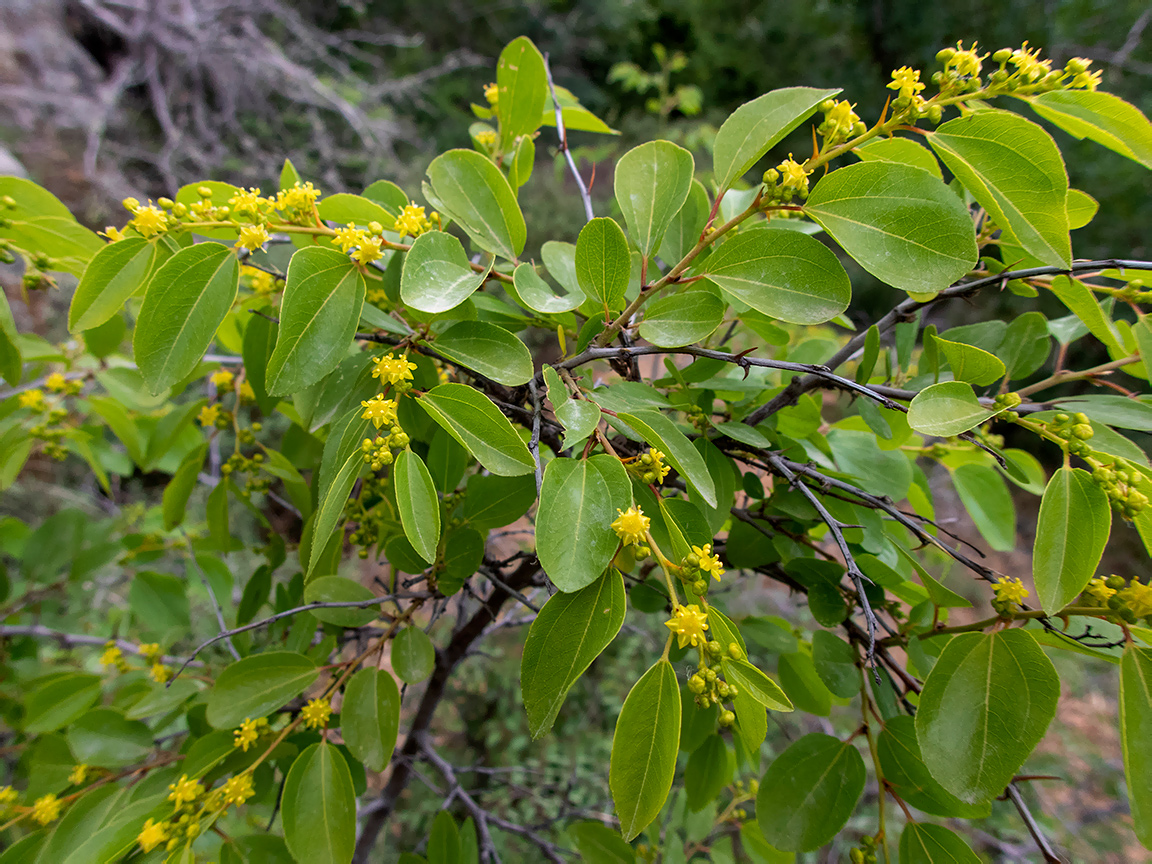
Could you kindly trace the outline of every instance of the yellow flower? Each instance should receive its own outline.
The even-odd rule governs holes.
[[[396,220],[395,228],[401,238],[409,235],[416,236],[429,229],[432,225],[425,216],[425,207],[416,206],[414,202],[405,207]]]
[[[1120,593],[1120,597],[1138,618],[1152,615],[1152,584],[1144,584],[1133,579],[1125,589]]]
[[[103,232],[98,232],[112,242],[115,242],[124,239],[125,235],[122,231],[114,226],[107,226]]]
[[[1100,577],[1096,577],[1090,580],[1083,593],[1087,596],[1101,604],[1105,604],[1109,598],[1115,594],[1117,590],[1107,586],[1106,580]]]
[[[32,814],[33,819],[41,825],[46,825],[56,820],[60,815],[62,804],[57,798],[55,794],[48,794],[37,799],[33,805]]]
[[[498,100],[498,85],[495,83],[490,83],[484,86],[484,95],[490,106],[496,107]]]
[[[856,123],[860,121],[859,116],[853,110],[854,106],[844,99],[836,102],[826,119],[828,126],[828,137],[835,138],[848,135]]]
[[[150,668],[150,675],[153,681],[157,683],[165,683],[169,678],[171,674],[170,670],[160,662],[155,662]]]
[[[893,80],[887,85],[888,89],[898,90],[901,98],[911,99],[926,87],[919,80],[920,71],[904,66],[892,73]]]
[[[113,643],[107,643],[99,662],[104,666],[115,666],[119,667],[123,660],[122,650]]]
[[[240,747],[245,753],[251,745],[255,743],[259,735],[260,722],[246,718],[242,723],[240,727],[234,731],[234,747]]]
[[[71,785],[82,785],[85,781],[87,777],[89,768],[86,764],[81,763],[74,766],[69,776],[68,780]]]
[[[4,786],[0,788],[0,814],[5,814],[10,811],[18,799],[18,792],[10,786]]]
[[[979,42],[974,42],[970,49],[964,49],[961,41],[959,41],[955,52],[948,61],[947,65],[955,69],[959,75],[978,76],[982,68],[982,62],[988,55],[980,55],[977,51]]]
[[[257,225],[245,224],[241,226],[238,240],[235,245],[240,248],[243,248],[251,252],[261,250],[270,239],[267,230],[263,224]]]
[[[261,207],[273,203],[270,199],[260,198],[260,189],[251,186],[248,190],[238,189],[237,193],[228,200],[228,204],[235,213],[241,213],[256,217],[260,211]]]
[[[130,223],[144,238],[151,238],[167,229],[167,214],[152,204],[147,207],[139,208],[135,211],[134,216]]]
[[[233,805],[239,806],[254,795],[254,791],[251,774],[246,773],[231,778],[225,782],[222,788],[224,806]]]
[[[1090,91],[1095,91],[1102,79],[1102,71],[1086,72],[1077,74],[1069,86]]]
[[[252,401],[256,399],[255,394],[251,384],[245,379],[241,384],[239,390],[241,401]]]
[[[396,401],[389,399],[384,399],[383,394],[379,394],[371,400],[360,402],[365,411],[361,414],[362,419],[371,419],[375,425],[376,429],[380,429],[383,425],[394,422],[396,418]]]
[[[336,245],[340,246],[342,251],[346,253],[352,248],[363,242],[368,237],[367,233],[362,230],[355,227],[353,223],[348,223],[345,227],[336,231],[333,241]]]
[[[383,255],[381,248],[382,239],[379,237],[365,237],[360,243],[358,249],[352,253],[352,258],[361,264],[365,265],[382,257]]]
[[[327,699],[311,699],[301,712],[306,727],[311,728],[324,728],[327,724],[328,720],[332,713],[332,709]]]
[[[158,662],[162,655],[161,649],[158,643],[141,643],[138,647],[138,652],[142,658],[151,663]]]
[[[211,404],[201,408],[198,414],[198,420],[203,427],[214,427],[220,415],[220,407],[216,404]]]
[[[702,547],[692,546],[692,551],[699,557],[700,561],[699,567],[701,571],[710,573],[718,582],[725,571],[722,566],[719,557],[713,554],[711,544],[706,544]]]
[[[1009,58],[1009,62],[1016,66],[1018,75],[1026,82],[1031,83],[1041,79],[1051,71],[1051,60],[1039,60],[1040,49],[1029,49],[1026,40],[1020,49],[1014,50]]]
[[[275,292],[276,288],[276,278],[271,274],[250,266],[245,265],[241,267],[241,274],[247,278],[247,283],[253,292],[259,295],[269,295]]]
[[[67,387],[67,381],[62,373],[54,372],[47,376],[45,383],[46,388],[53,392],[63,392]]]
[[[1010,577],[997,582],[994,588],[997,600],[1008,605],[1020,603],[1031,594],[1023,585],[1020,579],[1014,577]]]
[[[277,196],[276,207],[281,210],[300,209],[308,209],[321,196],[321,191],[315,188],[310,181],[303,183],[297,181],[292,188],[280,191]]]
[[[230,388],[234,380],[234,374],[230,371],[221,369],[213,373],[210,377],[211,384],[221,389],[226,389]]]
[[[163,843],[168,840],[168,825],[164,822],[157,823],[152,819],[148,819],[140,833],[137,837],[137,841],[144,853],[148,853]]]
[[[638,545],[643,541],[650,526],[650,518],[644,515],[642,509],[634,505],[626,511],[617,510],[619,515],[610,526],[620,539],[624,545]]]
[[[44,395],[42,391],[38,389],[30,389],[19,394],[18,399],[20,407],[25,408],[29,408],[35,411],[42,411],[45,407]]]
[[[195,780],[189,780],[186,775],[182,775],[177,783],[169,785],[170,793],[167,800],[174,802],[175,807],[179,808],[186,803],[192,803],[203,794],[203,786]]]
[[[412,370],[416,369],[417,365],[408,361],[405,356],[395,357],[391,352],[380,358],[374,358],[375,364],[372,375],[392,385],[398,384],[403,381],[412,379]]]
[[[498,141],[497,133],[491,129],[485,129],[478,132],[475,136],[477,143],[485,147],[494,147]]]
[[[785,189],[793,189],[797,191],[808,190],[808,176],[809,172],[805,170],[802,164],[795,162],[791,153],[788,159],[778,165],[777,169],[781,176],[780,186]]]
[[[683,648],[688,645],[695,647],[703,644],[707,641],[704,631],[708,630],[707,616],[696,604],[684,606],[679,606],[675,609],[673,618],[664,623],[677,636],[678,647]]]

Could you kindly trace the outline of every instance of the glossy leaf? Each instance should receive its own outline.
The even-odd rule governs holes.
[[[521,36],[509,43],[500,54],[497,66],[498,99],[496,109],[500,124],[501,148],[508,151],[517,137],[533,133],[539,127],[548,97],[548,88],[544,60],[540,52],[529,38]]]
[[[1007,229],[1024,249],[1041,262],[1055,266],[1070,266],[1071,252],[1066,205],[1068,190],[1067,173],[1059,150],[1051,136],[1035,123],[1007,111],[988,110],[971,113],[945,123],[926,136],[939,157],[987,212],[999,227]]]
[[[764,673],[747,661],[728,657],[721,660],[725,679],[769,709],[781,712],[789,712],[794,710],[792,703],[776,683]]]
[[[484,283],[486,272],[475,273],[459,240],[445,232],[431,231],[417,237],[404,259],[400,289],[401,298],[405,305],[424,312],[433,313],[445,312],[456,307],[474,293]]]
[[[981,859],[973,852],[960,836],[945,827],[928,823],[909,822],[902,832],[899,845],[900,864],[980,864]]]
[[[991,805],[987,802],[972,804],[961,801],[941,786],[932,776],[923,761],[913,718],[904,714],[887,719],[877,741],[877,752],[885,779],[890,783],[905,802],[918,809],[937,816],[961,818],[983,818],[991,813]]]
[[[143,287],[147,275],[154,265],[158,252],[158,243],[130,237],[102,247],[87,265],[73,295],[69,310],[68,327],[70,332],[75,333],[98,327],[118,312],[129,297]]]
[[[570,825],[567,830],[579,851],[582,860],[588,864],[635,864],[636,854],[630,845],[623,840],[617,832],[600,822],[593,820],[586,820]]]
[[[859,671],[856,665],[856,654],[852,646],[829,631],[818,630],[812,634],[812,659],[815,670],[820,679],[833,694],[841,698],[852,698],[860,692],[861,684]]]
[[[486,396],[466,384],[446,383],[432,389],[417,401],[423,410],[492,473],[504,476],[514,476],[531,472],[534,468],[532,456],[524,442],[504,416]]]
[[[405,533],[415,550],[429,563],[435,562],[441,527],[439,499],[429,471],[419,456],[407,448],[396,455],[392,475],[398,508]]]
[[[510,524],[525,514],[537,498],[537,491],[533,477],[529,474],[509,477],[491,475],[473,474],[468,477],[464,507],[464,518],[475,528],[484,531]]]
[[[741,106],[726,119],[716,136],[713,152],[713,171],[717,187],[723,192],[729,188],[735,180],[743,176],[766,152],[811,115],[822,101],[839,93],[839,89],[828,90],[805,87],[792,87],[772,91]]]
[[[586,298],[582,290],[570,284],[566,295],[558,295],[538,273],[532,264],[524,263],[516,267],[513,274],[514,289],[520,301],[531,310],[544,314],[557,314],[573,310],[582,304]]]
[[[978,258],[973,224],[961,200],[937,178],[920,169],[895,163],[865,162],[836,169],[818,180],[809,197],[804,211],[822,226],[863,268],[885,283],[910,292],[927,293],[941,290],[968,273]]]
[[[345,689],[340,715],[341,731],[349,750],[371,771],[381,772],[391,760],[397,739],[400,707],[400,694],[394,679],[387,671],[380,669],[362,669],[350,678]]]
[[[851,296],[851,284],[846,272],[833,252],[814,238],[794,231],[772,228],[763,228],[742,233],[726,241],[704,261],[699,269],[729,297],[739,301],[766,315],[791,323],[814,324],[830,320],[846,310]]]
[[[864,762],[854,745],[824,734],[808,734],[789,746],[769,767],[761,781],[756,801],[757,820],[765,839],[773,846],[784,851],[812,851],[831,840],[851,815],[862,793],[866,777]]]
[[[1077,138],[1087,138],[1140,163],[1148,168],[1152,168],[1152,125],[1139,109],[1110,93],[1081,90],[1057,90],[1028,100],[1033,110],[1042,117]]]
[[[366,292],[364,280],[348,256],[329,248],[310,247],[295,252],[288,267],[275,348],[267,364],[266,383],[268,394],[275,396],[289,395],[316,383],[335,368],[348,351],[356,331]]]
[[[352,603],[372,600],[375,596],[370,589],[358,582],[342,576],[332,575],[312,579],[305,585],[304,596],[305,603]],[[317,608],[308,611],[319,621],[343,627],[357,627],[364,626],[380,617],[380,605],[370,605],[362,607],[353,607]]]
[[[1127,644],[1120,666],[1119,713],[1120,733],[1128,795],[1136,836],[1146,848],[1152,849],[1152,649]]]
[[[373,222],[377,222],[387,230],[394,230],[396,214],[391,213],[377,202],[368,197],[345,193],[338,193],[327,196],[319,201],[317,207],[321,219],[342,225],[353,224],[360,226],[366,226]]]
[[[695,247],[706,224],[710,209],[708,194],[700,180],[693,180],[687,196],[683,204],[670,221],[658,250],[659,256],[667,263],[674,264],[678,262],[691,250]]]
[[[218,243],[205,242],[182,249],[165,262],[151,279],[140,310],[133,336],[133,353],[139,368],[152,393],[157,394],[184,378],[195,368],[214,339],[218,328],[238,294],[239,264],[233,249]]]
[[[565,428],[563,447],[567,448],[584,439],[598,426],[602,416],[600,407],[593,401],[569,398],[568,390],[562,382],[557,372],[550,366],[545,366],[543,370],[548,389],[548,395],[557,419]]]
[[[69,673],[52,679],[34,690],[26,696],[23,729],[29,735],[43,734],[64,727],[85,713],[100,697],[100,680],[96,675]]]
[[[314,663],[304,655],[288,651],[273,651],[247,657],[228,665],[217,678],[207,701],[207,720],[216,729],[228,729],[239,726],[243,720],[259,718],[280,707],[302,692],[315,681],[320,673]]]
[[[401,630],[392,641],[392,663],[398,677],[410,685],[418,683],[431,676],[435,663],[435,649],[429,637],[419,627],[409,626]]]
[[[1005,373],[1005,363],[994,355],[977,347],[958,342],[953,342],[937,336],[934,341],[937,348],[947,360],[956,380],[980,386],[988,385],[1000,379]]]
[[[502,327],[480,321],[461,321],[452,325],[436,337],[431,347],[451,361],[467,369],[505,385],[516,386],[527,383],[534,373],[531,355],[522,341]]]
[[[640,325],[640,335],[649,342],[660,347],[679,347],[703,340],[719,326],[724,317],[725,305],[712,291],[696,288],[682,293],[659,298],[644,307],[644,318]]]
[[[521,668],[521,689],[532,736],[536,739],[550,730],[569,690],[589,666],[617,635],[624,621],[627,603],[622,575],[610,567],[599,579],[576,592],[555,594],[544,605],[530,627],[523,649]]]
[[[631,260],[626,239],[618,224],[610,218],[600,217],[589,221],[580,232],[575,249],[575,269],[581,290],[613,311],[621,309],[631,273]]]
[[[306,861],[310,864],[348,864],[352,859],[356,836],[356,804],[351,775],[346,762],[335,746],[322,742],[308,747],[294,761],[285,780],[281,802],[285,841],[296,861]]]
[[[669,225],[686,200],[693,181],[694,160],[690,152],[672,142],[659,140],[642,144],[628,151],[617,162],[614,175],[614,192],[630,236],[642,255],[647,258],[658,248]]]
[[[624,839],[629,842],[648,826],[661,810],[671,788],[676,766],[681,716],[680,693],[673,667],[667,660],[658,660],[631,689],[620,712],[613,738],[609,783]]]
[[[1033,548],[1033,573],[1038,599],[1043,609],[1050,614],[1056,613],[1074,599],[1095,575],[1110,534],[1112,517],[1107,494],[1096,484],[1089,473],[1079,468],[1062,467],[1054,473],[1045,489],[1037,519],[1035,540]]]
[[[952,473],[953,484],[960,498],[984,539],[994,550],[1006,552],[1011,551],[1016,547],[1016,514],[1011,495],[1000,473],[990,467],[975,462],[958,466]]]
[[[356,406],[332,427],[324,446],[317,484],[317,506],[312,523],[314,542],[309,551],[306,573],[310,575],[320,561],[326,540],[343,521],[345,505],[351,490],[364,465],[361,445],[373,422],[363,418],[361,406]]]
[[[951,437],[973,429],[1005,409],[987,408],[980,403],[970,385],[960,381],[949,381],[931,385],[918,393],[909,406],[908,419],[909,425],[916,431],[939,437]]]
[[[689,482],[711,507],[717,506],[715,486],[704,459],[672,421],[658,411],[643,409],[631,413],[619,411],[619,418],[633,428],[651,446],[660,449],[666,456],[669,464]]]
[[[1055,713],[1059,692],[1059,678],[1052,664],[1031,634],[1017,628],[990,634],[964,633],[950,639],[925,681],[915,724],[922,756],[933,777],[948,791],[966,803],[983,802],[999,796],[1044,734]]]
[[[536,521],[536,552],[542,566],[554,584],[563,592],[574,592],[590,585],[602,575],[619,545],[619,540],[610,527],[620,511],[630,506],[632,492],[626,472],[618,458],[604,453],[587,459],[556,458],[549,463],[544,472]]]
[[[687,794],[687,806],[693,813],[702,810],[732,781],[735,765],[734,757],[721,735],[711,734],[699,747],[694,750],[689,758],[684,775],[684,787]]]
[[[942,180],[942,173],[939,163],[931,151],[922,145],[908,138],[883,137],[874,139],[855,149],[852,153],[864,161],[880,161],[895,162],[923,169]]]
[[[481,249],[503,258],[515,260],[523,250],[526,239],[526,225],[514,193],[506,178],[492,161],[474,150],[450,150],[433,160],[426,172],[436,196],[447,213]]]

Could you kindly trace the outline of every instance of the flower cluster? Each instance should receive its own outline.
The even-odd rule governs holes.
[[[204,788],[200,783],[194,780],[190,780],[186,775],[181,775],[180,779],[174,784],[169,784],[169,791],[168,800],[173,802],[177,810],[186,804],[192,804],[204,794]]]
[[[846,141],[849,137],[861,135],[866,131],[866,126],[854,110],[854,105],[845,100],[839,101],[828,99],[819,106],[825,118],[817,128],[817,132],[824,138],[826,145],[834,145]]]
[[[69,784],[77,786],[82,785],[86,782],[91,770],[87,764],[80,763],[73,766],[68,778]]]
[[[661,484],[672,468],[663,461],[667,456],[654,447],[637,458],[626,463],[627,470],[643,484]]]
[[[611,527],[624,545],[640,545],[646,537],[652,520],[643,513],[641,508],[634,505],[629,507],[627,511],[618,510],[618,517],[611,523]]]
[[[379,358],[372,358],[375,364],[372,372],[372,376],[380,379],[382,383],[386,383],[395,387],[401,391],[407,388],[407,383],[413,379],[412,371],[417,369],[417,365],[409,361],[406,355],[395,357],[391,352]]]
[[[812,172],[804,167],[806,163],[799,163],[794,160],[793,155],[789,153],[789,158],[780,163],[775,169],[770,169],[763,174],[764,189],[761,198],[765,206],[780,203],[787,203],[798,196],[802,199],[807,198],[809,191],[808,177]]]
[[[302,710],[301,715],[307,728],[320,729],[325,728],[332,713],[331,705],[328,699],[315,698],[310,700]]]
[[[706,708],[734,699],[740,694],[737,685],[727,683],[717,670],[723,657],[727,656],[733,659],[745,659],[744,653],[739,644],[732,642],[725,648],[718,640],[700,642],[700,663],[698,671],[688,678],[687,684],[689,691],[694,694],[694,700],[699,707]],[[735,720],[734,712],[730,710],[720,711],[719,722],[722,727],[731,726]]]
[[[255,794],[251,773],[244,773],[230,778],[224,784],[221,790],[222,794],[222,802],[225,807],[232,805],[239,806],[243,804]]]
[[[1007,577],[994,584],[995,599],[992,604],[998,611],[1007,612],[1014,611],[1030,594],[1029,590],[1024,587],[1020,579],[1013,577]]]
[[[1152,624],[1152,584],[1142,583],[1136,579],[1128,580],[1118,575],[1111,575],[1106,579],[1098,577],[1092,579],[1082,593],[1082,601],[1091,605],[1105,606],[1127,623],[1134,624],[1141,618],[1147,619],[1146,623]]]
[[[365,409],[362,415],[362,419],[371,420],[377,429],[395,422],[397,415],[397,405],[395,399],[386,399],[382,394],[378,394],[370,400],[361,400],[361,407]]]
[[[42,826],[49,824],[59,818],[63,804],[55,794],[47,794],[36,799],[33,805],[31,814],[33,819]]]
[[[708,642],[704,632],[708,629],[707,616],[696,604],[682,605],[676,607],[672,618],[664,623],[678,639],[678,647],[683,648],[687,646],[698,647]]]
[[[274,293],[282,286],[280,281],[270,273],[244,264],[240,269],[242,283],[254,293],[261,296],[268,296]]]
[[[401,239],[409,235],[414,237],[433,229],[433,223],[439,224],[439,214],[433,212],[430,217],[425,217],[425,208],[417,205],[413,202],[404,207],[396,220],[395,228]]]
[[[261,733],[268,730],[269,724],[266,718],[261,717],[254,720],[246,717],[239,728],[234,730],[234,746],[245,752],[256,742]]]
[[[392,451],[402,449],[408,445],[410,441],[409,436],[398,426],[394,426],[387,436],[378,435],[374,438],[364,438],[361,445],[364,461],[374,471],[378,471],[395,460]]]

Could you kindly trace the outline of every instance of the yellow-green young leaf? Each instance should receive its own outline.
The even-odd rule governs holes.
[[[545,469],[536,521],[536,552],[542,566],[554,584],[563,592],[574,592],[591,584],[603,573],[619,545],[619,540],[610,525],[631,502],[631,487],[625,471],[618,458],[605,454],[585,459],[556,458]]]
[[[932,152],[920,144],[907,138],[877,138],[856,149],[852,153],[864,161],[879,161],[894,162],[920,168],[927,171],[936,177],[942,179],[942,172],[939,164]]]
[[[725,120],[716,136],[713,155],[715,182],[722,195],[735,180],[744,175],[767,151],[812,114],[821,101],[839,94],[839,89],[828,90],[805,87],[792,87],[772,91],[742,105]]]
[[[589,820],[572,824],[567,830],[580,853],[582,860],[588,864],[636,864],[636,854],[632,847],[627,843],[611,828],[598,821]]]
[[[1119,717],[1121,738],[1129,800],[1136,836],[1146,848],[1152,849],[1152,650],[1128,644],[1120,663]]]
[[[890,783],[905,802],[932,815],[957,818],[983,818],[991,813],[991,803],[969,804],[961,801],[946,790],[932,777],[923,761],[912,716],[899,715],[887,719],[877,742],[877,752],[885,780]]]
[[[430,638],[419,627],[407,626],[392,641],[391,660],[397,676],[407,683],[412,684],[420,683],[431,675],[435,664],[435,648]]]
[[[509,43],[500,54],[497,67],[498,100],[496,110],[500,125],[501,149],[510,152],[516,137],[533,134],[540,126],[548,95],[548,86],[543,57],[532,41],[522,35]]]
[[[588,296],[596,299],[614,312],[622,307],[631,272],[631,259],[624,233],[612,218],[598,217],[589,221],[580,232],[575,249],[575,269],[581,290]]]
[[[12,219],[5,213],[6,223],[0,230],[0,239],[8,240],[14,245],[30,252],[41,253],[49,257],[52,263],[46,269],[80,276],[91,259],[104,245],[103,241],[91,230],[77,223],[71,215],[66,217],[37,215],[22,219]]]
[[[515,260],[523,250],[526,239],[526,225],[514,193],[506,178],[492,161],[475,151],[456,149],[445,153],[433,160],[427,171],[432,190],[444,210],[480,248],[506,259]]]
[[[158,242],[130,237],[105,246],[96,253],[83,272],[71,302],[68,323],[70,332],[75,333],[97,327],[118,312],[129,297],[143,287],[145,279],[158,255]]]
[[[310,247],[296,252],[289,262],[275,348],[267,364],[266,383],[268,394],[276,396],[290,395],[319,381],[336,367],[346,354],[355,334],[365,296],[365,283],[356,266],[347,256],[335,250],[321,247]]]
[[[1006,552],[1014,549],[1016,544],[1016,523],[1015,510],[1011,495],[1000,473],[990,467],[977,463],[967,463],[952,470],[952,480],[958,494],[981,534],[993,549]]]
[[[165,489],[162,498],[162,512],[165,529],[171,530],[183,522],[188,500],[198,481],[198,475],[207,453],[208,445],[204,443],[190,451],[181,462]]]
[[[377,202],[365,197],[347,193],[338,193],[326,197],[319,201],[317,207],[321,219],[337,223],[342,226],[351,223],[361,226],[366,226],[372,222],[377,222],[389,231],[395,228],[395,214],[391,213]]]
[[[938,437],[949,437],[961,434],[980,425],[1005,409],[993,409],[982,406],[969,383],[958,381],[949,381],[931,385],[920,392],[911,402],[908,414],[909,425],[916,431]]]
[[[659,140],[639,145],[622,156],[616,166],[614,178],[614,191],[630,235],[642,256],[648,257],[658,248],[669,225],[686,200],[693,181],[694,160],[690,152],[671,142]]]
[[[645,307],[644,318],[640,325],[640,335],[650,343],[663,347],[679,347],[697,342],[709,336],[723,320],[725,305],[712,290],[700,287],[693,287],[683,293],[657,299]]]
[[[535,468],[532,456],[524,442],[501,412],[485,395],[464,384],[447,383],[435,387],[418,400],[418,404],[428,415],[476,458],[490,472],[503,476],[515,476],[531,472]]]
[[[1095,216],[1099,209],[1099,202],[1089,194],[1077,189],[1069,188],[1066,207],[1068,215],[1069,228],[1073,230],[1083,227],[1090,223]]]
[[[206,242],[182,249],[165,262],[151,279],[141,307],[133,337],[133,353],[139,369],[153,394],[157,394],[186,377],[201,360],[238,293],[239,264],[233,249],[218,243]]]
[[[391,216],[396,216],[411,202],[407,195],[401,188],[391,181],[381,180],[372,183],[363,191],[362,196],[380,205]]]
[[[692,812],[698,812],[714,799],[732,780],[735,767],[735,756],[720,735],[713,734],[708,736],[702,744],[692,752],[685,770],[684,781],[688,808]]]
[[[214,728],[226,730],[238,726],[247,718],[257,719],[280,707],[302,692],[317,679],[319,672],[312,660],[302,654],[288,651],[273,651],[246,657],[229,665],[218,677],[209,695],[207,705],[207,720]]]
[[[670,465],[688,481],[711,507],[717,507],[715,486],[704,459],[672,421],[658,411],[643,409],[632,413],[620,412],[618,417],[630,426],[650,445],[664,452]]]
[[[1045,264],[1068,267],[1072,258],[1066,205],[1069,188],[1067,174],[1059,149],[1049,134],[1036,124],[1008,111],[984,110],[948,121],[926,137],[940,158],[1000,227],[1007,228],[1026,251]]]
[[[362,418],[363,408],[356,406],[334,424],[324,445],[317,483],[317,508],[312,521],[312,537],[316,539],[309,551],[306,574],[311,574],[323,555],[326,540],[343,520],[345,506],[349,494],[364,465],[364,454],[361,448],[362,441],[372,426],[372,421]]]
[[[662,659],[652,666],[631,689],[621,710],[613,737],[610,770],[610,788],[625,841],[631,841],[659,814],[670,791],[676,767],[681,715],[680,693],[672,663]]]
[[[899,856],[900,864],[980,864],[981,860],[958,835],[945,827],[928,823],[909,822],[902,832],[899,845]]]
[[[440,503],[429,471],[418,455],[407,448],[397,455],[392,472],[397,504],[405,534],[418,554],[429,563],[435,562],[441,527]]]
[[[568,292],[565,296],[558,295],[546,281],[538,274],[533,264],[523,263],[516,267],[513,274],[513,289],[519,302],[531,310],[545,314],[557,314],[573,310],[582,304],[586,298],[582,290],[575,286],[570,287]]]
[[[936,347],[943,353],[951,368],[955,379],[980,386],[988,385],[1005,375],[1005,364],[997,357],[977,347],[958,342],[954,342],[934,336]]]
[[[517,386],[527,383],[534,373],[531,355],[522,341],[502,327],[484,321],[461,321],[452,325],[435,337],[432,347],[438,352],[464,368],[505,385]]]
[[[586,131],[603,134],[620,135],[619,131],[611,128],[582,105],[574,94],[566,88],[557,84],[554,88],[557,103],[561,106],[563,123],[566,131]],[[545,106],[542,118],[542,125],[556,127],[555,111],[555,105],[550,98]]]
[[[830,320],[846,309],[851,297],[851,284],[847,274],[834,253],[814,238],[795,231],[771,228],[762,228],[738,234],[724,243],[697,268],[727,295],[766,315],[791,323],[814,324]]]
[[[281,805],[285,842],[296,861],[312,864],[349,864],[353,855],[356,836],[356,803],[351,774],[343,756],[334,745],[323,742],[307,747],[293,762],[284,784]]]
[[[1044,491],[1037,522],[1033,554],[1033,575],[1039,602],[1044,611],[1054,615],[1080,593],[1095,574],[1111,531],[1111,509],[1107,495],[1093,480],[1089,473],[1079,468],[1062,467],[1054,473]]]
[[[536,739],[550,730],[570,688],[596,658],[616,636],[624,621],[627,603],[622,575],[616,570],[609,567],[601,577],[581,590],[571,593],[557,593],[545,603],[530,627],[523,649],[521,672],[521,690],[532,736]]]
[[[970,271],[978,257],[973,223],[963,203],[943,182],[919,168],[888,162],[863,162],[832,171],[817,182],[804,208],[862,267],[887,284],[910,292],[927,293],[942,290]]]
[[[375,596],[371,590],[360,583],[348,578],[334,575],[316,578],[308,582],[304,591],[304,603],[354,603],[372,600]],[[379,617],[379,605],[360,607],[353,606],[329,608],[318,608],[309,610],[314,617],[323,622],[345,627],[357,627],[364,626]]]
[[[1077,138],[1088,138],[1152,169],[1152,125],[1139,109],[1110,93],[1078,90],[1046,93],[1028,100],[1033,110],[1042,117]]]
[[[363,669],[352,676],[346,687],[340,714],[341,733],[351,753],[371,771],[381,772],[391,760],[398,733],[400,697],[396,683],[387,671],[380,669]]]
[[[863,790],[866,774],[863,760],[854,745],[830,736],[816,733],[804,736],[786,749],[769,767],[760,783],[756,806],[758,822],[765,839],[772,845],[784,851],[812,851],[831,840],[851,815]]]
[[[722,664],[725,679],[736,685],[760,704],[772,710],[782,712],[790,712],[794,710],[792,703],[776,683],[763,672],[745,660],[724,658]]]
[[[1061,275],[1054,278],[1050,285],[1050,290],[1083,324],[1093,335],[1107,346],[1110,352],[1119,357],[1127,354],[1118,341],[1109,319],[1104,313],[1092,292],[1080,280]]]
[[[1059,679],[1054,667],[1030,633],[1017,628],[991,634],[965,633],[951,638],[925,681],[915,724],[922,757],[934,779],[960,800],[968,803],[987,802],[1001,793],[1044,734],[1055,713],[1059,692]]]
[[[658,254],[666,263],[676,264],[698,243],[711,209],[707,192],[700,180],[693,180],[687,196],[683,204],[670,221],[659,248]]]
[[[486,278],[487,272],[476,273],[472,270],[466,254],[459,240],[446,232],[434,231],[418,236],[405,256],[401,276],[400,297],[406,305],[423,312],[436,313],[447,311],[459,305],[478,289]]]

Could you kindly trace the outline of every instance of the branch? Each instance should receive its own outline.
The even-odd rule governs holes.
[[[189,559],[191,560],[208,594],[213,607],[216,619],[221,631],[218,638],[224,640],[229,651],[235,660],[240,660],[241,656],[231,640],[226,623],[223,616],[223,611],[209,580],[201,567],[192,549],[191,541],[186,532],[180,531],[185,541]]]
[[[82,634],[73,634],[52,629],[46,626],[38,625],[0,625],[0,638],[23,636],[52,639],[65,647],[86,646],[106,646],[110,641],[123,652],[142,656],[139,645],[122,640],[104,638]],[[163,663],[173,664],[180,662],[181,658],[173,656],[165,655],[160,658]],[[193,663],[189,661],[184,664],[202,667],[203,663]]]
[[[542,405],[536,382],[534,378],[527,383],[533,404],[531,434],[528,447],[534,461],[534,476],[538,497],[542,487],[542,470],[539,449],[541,430],[541,415]]]
[[[567,142],[566,131],[563,120],[562,109],[558,99],[551,71],[548,53],[544,53],[543,57],[547,79],[555,111],[555,116],[560,149],[563,153],[573,176],[577,184],[584,207],[586,222],[595,218],[589,191],[581,176],[569,149]]]
[[[1032,815],[1014,783],[1010,783],[1005,790],[1005,795],[1015,806],[1042,855],[1047,864],[1062,864],[1061,859],[1052,848]]]

